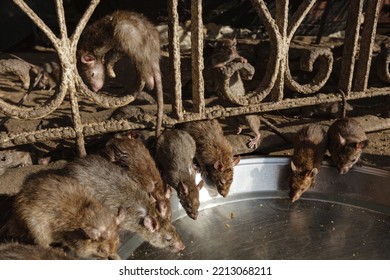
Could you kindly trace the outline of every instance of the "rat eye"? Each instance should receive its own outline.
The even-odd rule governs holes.
[[[172,240],[172,236],[166,236],[165,239],[166,241],[170,242]]]
[[[95,74],[93,71],[91,75],[93,78]]]
[[[4,156],[3,155],[0,159],[0,161],[4,161],[2,162],[6,161],[6,157]]]
[[[99,248],[98,252],[99,250],[99,253],[106,255],[108,254],[108,251],[104,248]]]

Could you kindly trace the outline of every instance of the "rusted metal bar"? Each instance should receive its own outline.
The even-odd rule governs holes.
[[[343,57],[340,75],[339,83],[338,87],[345,92],[347,96],[349,95],[352,87],[352,83],[354,72],[355,63],[355,59],[358,47],[359,31],[362,19],[362,12],[364,0],[354,0],[350,2],[347,23],[344,42]]]
[[[356,74],[354,78],[354,91],[363,91],[367,88],[370,70],[372,57],[372,53],[375,40],[377,23],[378,21],[381,4],[381,0],[371,0],[367,2],[367,9],[365,15],[362,33],[360,44],[359,55],[357,63]]]
[[[169,57],[171,78],[171,94],[174,98],[172,106],[172,112],[175,117],[179,119],[183,118],[182,91],[181,74],[180,45],[180,41],[178,31],[179,24],[178,5],[178,0],[168,0],[168,5],[169,19],[168,23],[169,29],[168,36],[169,34]]]
[[[194,112],[203,115],[205,110],[204,89],[203,70],[204,66],[203,55],[203,32],[202,9],[202,0],[191,0],[191,35],[192,57],[192,76],[193,86],[192,90],[193,98],[193,108]]]
[[[282,38],[282,44],[280,50],[282,58],[280,62],[278,75],[273,89],[270,94],[271,101],[277,102],[283,99],[284,91],[284,80],[286,68],[289,47],[287,35],[288,21],[288,10],[289,0],[280,0],[276,2],[276,13],[275,20]]]

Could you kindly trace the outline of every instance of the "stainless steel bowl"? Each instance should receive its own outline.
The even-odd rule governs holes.
[[[185,250],[179,253],[173,253],[152,247],[135,235],[128,237],[121,247],[120,253],[123,258],[136,259],[390,259],[390,172],[368,167],[354,167],[345,175],[339,175],[334,167],[324,164],[317,178],[315,188],[308,190],[296,203],[291,203],[288,196],[288,181],[290,173],[289,157],[244,157],[235,169],[235,175],[229,196],[225,199],[221,196],[212,199],[204,188],[201,192],[201,206],[197,221],[188,218],[175,196],[172,200],[173,220],[186,246]]]

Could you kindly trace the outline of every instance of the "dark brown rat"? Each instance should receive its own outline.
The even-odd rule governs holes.
[[[213,120],[190,122],[178,125],[178,128],[182,129],[189,133],[195,141],[196,145],[196,158],[202,171],[202,175],[207,187],[217,190],[219,194],[225,197],[228,195],[233,178],[234,172],[234,166],[239,163],[240,157],[233,158],[233,150],[231,145],[224,135],[221,126],[217,120],[213,119]]]
[[[167,219],[171,219],[171,207],[170,203],[171,191],[170,187],[165,187],[159,171],[157,168],[156,164],[149,151],[141,141],[135,138],[136,133],[125,133],[123,134],[117,134],[108,141],[101,154],[110,161],[124,168],[127,174],[143,188],[148,193],[156,200],[156,206],[158,211],[163,218]]]
[[[65,253],[62,249],[56,248],[37,246],[39,245],[24,244],[12,242],[13,243],[5,243],[0,245],[0,260],[71,260],[75,258]]]
[[[29,177],[25,182],[21,190],[15,197],[14,209],[15,217],[27,228],[29,233],[36,244],[44,247],[48,247],[53,244],[59,244],[70,251],[69,253],[79,258],[96,259],[120,259],[117,253],[119,242],[119,224],[124,218],[124,210],[117,208],[115,215],[114,215],[75,179],[48,172],[42,172]]]
[[[147,18],[140,14],[128,11],[115,11],[90,25],[83,32],[78,45],[78,54],[80,69],[80,73],[87,84],[91,87],[93,91],[98,91],[103,87],[105,76],[105,59],[108,59],[107,65],[109,76],[115,76],[113,66],[118,59],[123,55],[129,57],[135,65],[140,77],[146,84],[149,89],[156,88],[156,93],[158,106],[156,135],[160,135],[163,115],[163,93],[160,66],[159,64],[160,56],[160,49],[159,34],[156,28]]]
[[[363,128],[359,122],[353,119],[348,118],[344,118],[335,121],[330,127],[328,131],[329,141],[329,150],[332,159],[334,163],[337,167],[340,174],[346,174],[353,165],[358,162],[359,159],[363,150],[368,144],[368,140]]]
[[[198,209],[200,204],[199,199],[199,192],[205,182],[201,181],[196,185],[195,178],[196,173],[193,162],[196,150],[196,145],[194,140],[185,130],[167,130],[157,139],[156,150],[156,160],[162,171],[162,175],[165,183],[175,189],[181,204],[189,217],[196,220],[198,213]]]
[[[327,147],[328,140],[326,127],[316,124],[311,124],[304,127],[297,132],[294,138],[294,150],[291,162],[292,173],[290,179],[290,197],[293,203],[300,198],[302,194],[312,187],[314,187],[316,177],[320,169]]]
[[[82,183],[85,188],[94,193],[97,198],[115,213],[117,208],[123,206],[126,210],[125,220],[119,225],[124,229],[139,234],[143,239],[155,247],[168,249],[174,252],[177,252],[185,248],[179,235],[170,220],[162,218],[157,212],[155,202],[151,200],[147,192],[139,187],[137,183],[131,179],[123,168],[98,155],[90,155],[68,164],[63,171],[68,176],[75,178]]]

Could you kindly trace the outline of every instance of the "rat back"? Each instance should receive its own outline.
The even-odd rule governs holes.
[[[59,175],[54,172],[42,172],[31,176],[25,182],[20,192],[16,195],[14,207],[16,216],[28,229],[36,244],[45,247],[58,243],[69,249],[71,254],[81,258],[116,259],[120,257],[116,254],[119,242],[118,228],[119,220],[106,208],[99,202],[95,199],[93,195],[80,185],[77,181],[72,178]]]
[[[166,130],[159,138],[156,145],[156,160],[162,171],[164,182],[176,190],[181,204],[191,218],[196,219],[197,217],[199,205],[199,191],[203,185],[203,182],[197,185],[195,181],[196,172],[194,168],[193,160],[195,156],[196,148],[195,142],[189,134],[183,130]]]
[[[171,218],[170,196],[171,194],[170,189],[165,188],[159,171],[157,168],[156,164],[149,151],[142,142],[138,139],[131,138],[130,136],[119,136],[119,135],[109,140],[102,152],[102,155],[112,162],[123,168],[126,172],[138,185],[140,187],[152,196],[156,201],[156,207],[162,217],[169,219]]]
[[[155,201],[150,198],[146,191],[139,188],[135,182],[128,175],[124,169],[98,155],[90,155],[68,164],[64,171],[70,176],[75,178],[82,183],[89,190],[105,205],[113,212],[117,211],[118,207],[122,207],[127,211],[124,219],[120,226],[124,229],[137,233],[146,241],[159,248],[167,248],[173,251],[178,251],[184,249],[184,246],[174,227],[169,220],[161,218],[156,209]]]
[[[320,169],[327,147],[328,140],[327,133],[325,126],[316,124],[312,124],[304,127],[298,131],[294,138],[294,150],[291,162],[292,173],[290,179],[290,197],[293,202],[299,199],[305,191],[314,186],[316,177]]]

